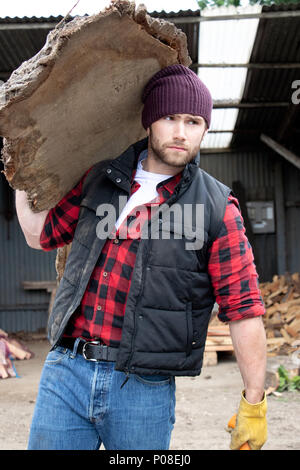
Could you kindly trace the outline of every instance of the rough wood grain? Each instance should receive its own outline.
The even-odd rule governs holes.
[[[52,208],[77,182],[85,171],[98,161],[107,158],[115,158],[133,142],[145,136],[140,120],[142,106],[141,97],[143,88],[152,75],[162,68],[175,63],[190,65],[185,34],[174,25],[163,20],[150,18],[143,4],[136,9],[135,4],[125,0],[111,2],[110,7],[95,15],[84,17],[76,17],[70,22],[60,24],[49,33],[46,43],[40,52],[20,66],[0,89],[0,135],[5,138],[2,154],[5,175],[12,188],[26,191],[33,212]]]

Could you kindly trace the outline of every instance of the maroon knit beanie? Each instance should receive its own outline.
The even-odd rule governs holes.
[[[205,119],[208,127],[210,126],[211,114],[213,104],[211,95],[208,89],[195,73],[185,66],[176,64],[166,67],[155,74],[150,80],[146,86],[143,93],[142,99],[144,106],[142,113],[142,123],[145,130],[154,122],[164,116],[171,114],[189,114],[201,116]]]

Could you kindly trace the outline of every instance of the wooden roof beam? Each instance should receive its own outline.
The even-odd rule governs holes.
[[[58,20],[56,24],[56,22],[50,23],[47,22],[43,23],[36,22],[36,23],[32,22],[22,23],[14,23],[8,22],[10,23],[0,23],[0,31],[15,30],[32,30],[32,29],[36,30],[40,29],[45,30],[53,30],[58,22]]]
[[[213,108],[215,109],[230,108],[264,108],[283,107],[287,107],[291,104],[288,102],[241,102],[237,100],[214,100],[213,104]]]
[[[237,68],[258,69],[300,69],[300,62],[288,62],[286,63],[193,63],[189,68]]]
[[[282,156],[291,163],[299,169],[300,169],[300,157],[283,146],[268,136],[264,134],[261,134],[260,138],[263,142],[277,153]]]
[[[197,23],[212,21],[240,20],[247,19],[269,19],[292,18],[300,18],[300,10],[291,10],[289,11],[266,12],[256,13],[237,14],[227,15],[205,16],[194,17],[196,16],[186,17],[181,18],[179,17],[172,17],[166,19],[169,21],[175,23],[185,24]]]

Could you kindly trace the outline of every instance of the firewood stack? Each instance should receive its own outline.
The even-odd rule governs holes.
[[[25,346],[19,341],[15,339],[9,337],[7,333],[0,329],[0,378],[4,379],[11,377],[16,377],[17,375],[15,368],[13,363],[14,359],[24,360],[33,357],[33,353]]]
[[[263,318],[267,337],[267,345],[268,355],[272,356],[279,355],[289,355],[300,349],[300,273],[288,274],[274,276],[272,282],[261,283],[260,288],[266,309],[266,313]]]
[[[284,275],[275,275],[271,282],[260,283],[259,285],[266,310],[266,314],[262,317],[266,331],[267,341],[267,350],[268,356],[290,355],[295,354],[300,362],[300,275],[298,272],[293,274],[287,273]],[[222,324],[218,319],[216,313],[212,318],[209,324],[207,339],[205,348],[204,365],[213,365],[217,364],[217,353],[220,351],[234,351],[232,343],[228,324]]]

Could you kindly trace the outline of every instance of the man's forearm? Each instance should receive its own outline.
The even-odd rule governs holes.
[[[49,211],[47,210],[37,213],[33,213],[29,206],[27,195],[25,191],[16,190],[16,209],[19,222],[25,237],[26,241],[31,248],[41,249],[40,242],[39,244],[40,237],[47,215]]]
[[[262,400],[264,390],[266,369],[266,336],[264,327],[261,316],[237,321],[233,321],[229,323],[231,336],[237,360],[244,383],[246,399],[251,403],[256,403]]]

